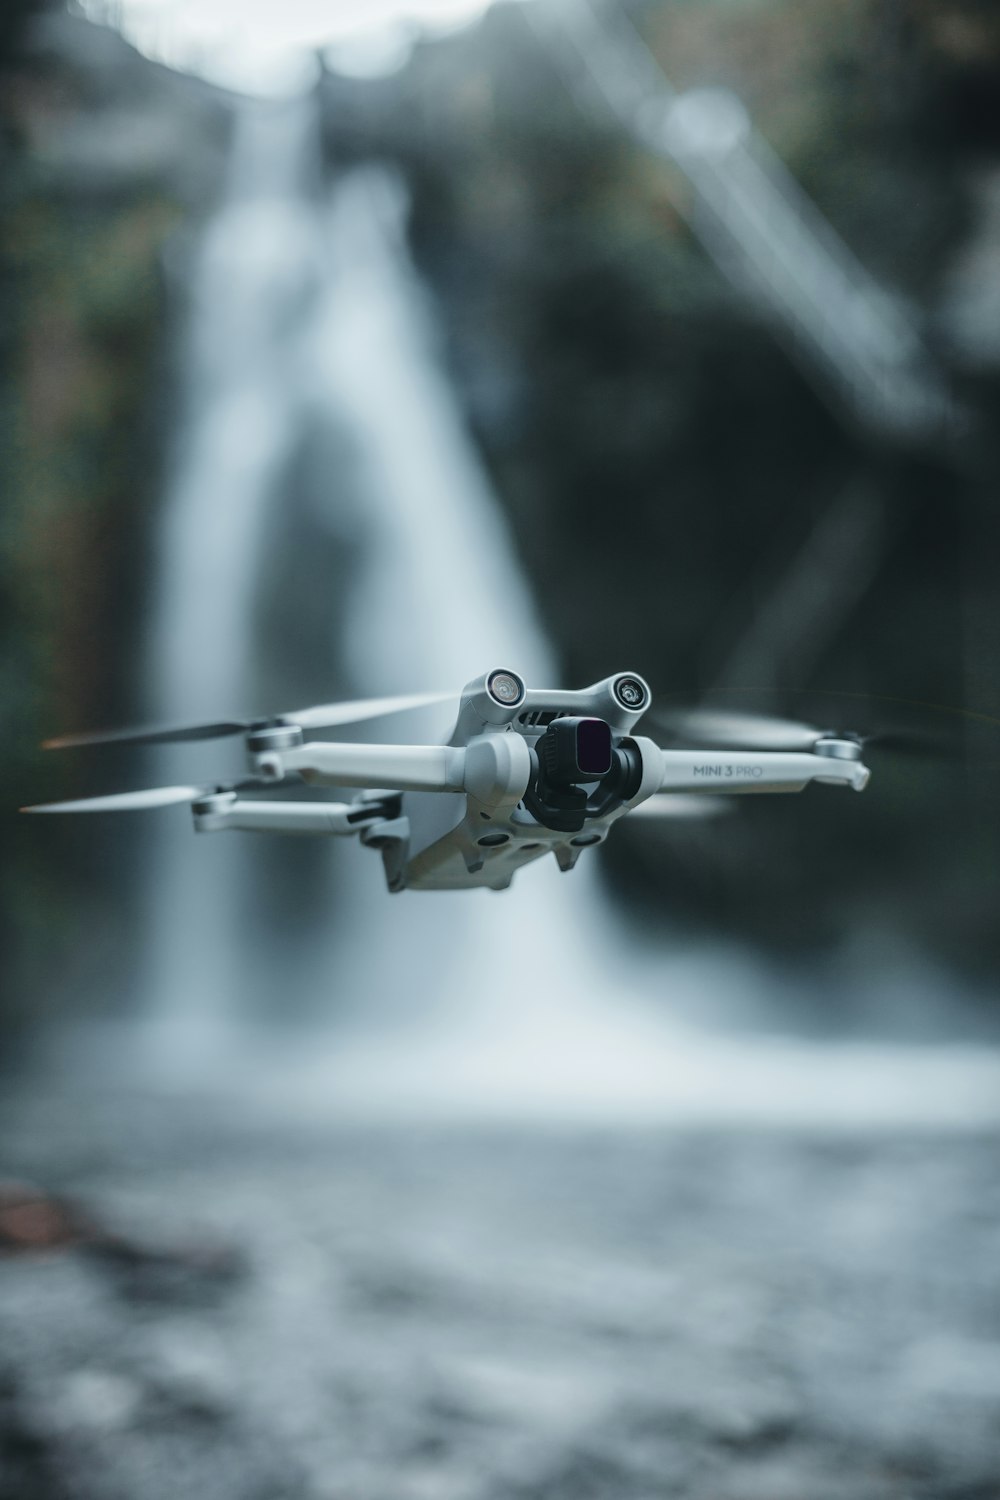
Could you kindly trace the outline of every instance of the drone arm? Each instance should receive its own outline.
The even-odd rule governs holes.
[[[530,752],[524,739],[518,734],[502,733],[478,736],[467,746],[423,746],[374,744],[311,743],[258,755],[253,763],[258,774],[273,780],[296,771],[309,781],[338,786],[384,787],[400,791],[465,792],[489,808],[514,807],[523,797],[532,773]]]
[[[869,780],[869,770],[856,758],[846,758],[832,750],[811,752],[661,750],[662,770],[659,790],[665,792],[709,792],[715,794],[734,794],[760,792],[799,792],[812,782],[846,785],[862,791]],[[839,746],[842,742],[830,740],[824,743]]]
[[[204,797],[192,807],[196,832],[213,832],[226,830],[279,832],[287,834],[338,835],[357,835],[386,816],[380,804],[300,803],[281,801],[240,800],[235,793],[218,793]]]
[[[291,772],[297,772],[310,782],[342,786],[382,786],[401,791],[459,791],[463,789],[465,752],[461,747],[333,743],[318,742],[258,755],[254,762],[257,772],[268,779],[276,780]]]

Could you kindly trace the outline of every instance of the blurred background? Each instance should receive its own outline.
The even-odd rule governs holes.
[[[989,0],[593,0],[324,0],[255,7],[181,0],[15,0],[0,23],[0,415],[6,494],[0,526],[4,795],[0,953],[7,1198],[0,1193],[0,1245],[22,1253],[2,1295],[8,1354],[0,1373],[0,1496],[176,1494],[177,1463],[199,1494],[351,1496],[995,1496],[1000,1460],[997,1119],[1000,1114],[1000,684],[1000,445],[1000,16]],[[39,752],[41,739],[73,730],[264,713],[344,697],[454,688],[500,663],[540,685],[581,687],[619,669],[644,674],[664,715],[695,704],[872,734],[870,790],[742,799],[732,816],[627,825],[569,877],[533,866],[508,894],[386,895],[374,852],[267,835],[193,840],[186,808],[118,817],[18,819],[18,805],[240,774],[242,753],[225,744]],[[354,737],[433,739],[450,730],[448,711],[395,718]]]

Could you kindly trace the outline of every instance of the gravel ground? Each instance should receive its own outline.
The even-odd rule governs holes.
[[[2,1172],[72,1200],[91,1222],[71,1244],[0,1260],[0,1500],[537,1500],[982,1500],[1000,1496],[1000,1164],[995,1136],[684,1130],[573,1132],[281,1124],[229,1103],[22,1086],[0,1105]]]

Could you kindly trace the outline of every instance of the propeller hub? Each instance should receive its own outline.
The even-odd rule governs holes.
[[[226,827],[225,814],[238,800],[235,792],[220,789],[200,796],[192,802],[192,809],[195,832],[202,833],[218,831]]]
[[[304,740],[303,729],[298,725],[291,722],[278,722],[253,725],[247,733],[246,743],[248,750],[255,754],[291,749],[301,745]]]
[[[192,801],[191,805],[195,813],[201,814],[217,811],[231,804],[237,800],[236,793],[227,789],[219,788],[213,791],[208,791]]]
[[[857,740],[838,736],[828,736],[818,740],[813,748],[813,752],[818,755],[840,760],[860,762],[862,758],[862,746]]]

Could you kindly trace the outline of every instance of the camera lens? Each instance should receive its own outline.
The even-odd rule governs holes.
[[[614,690],[619,702],[626,708],[634,711],[642,707],[646,700],[646,688],[637,678],[625,676],[617,680]]]
[[[612,763],[612,739],[610,727],[605,721],[594,719],[581,719],[576,722],[576,761],[580,774],[586,777],[604,777],[610,771]]]
[[[524,688],[519,678],[512,673],[501,670],[492,673],[489,678],[487,684],[488,691],[497,702],[505,706],[515,706],[523,696]]]

